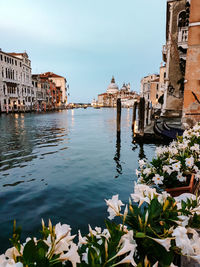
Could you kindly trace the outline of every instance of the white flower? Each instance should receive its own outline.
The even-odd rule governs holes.
[[[89,224],[89,236],[94,236],[92,235],[96,236],[96,234],[97,234],[95,230],[92,230],[91,226]]]
[[[121,206],[125,206],[124,205],[121,200],[118,200],[118,195],[115,195],[111,198],[113,199],[105,200],[108,206],[108,210],[109,214],[110,214],[108,218],[111,220],[116,216],[119,216],[120,215],[121,207]]]
[[[168,196],[169,198],[170,194],[169,194],[165,191],[163,191],[161,195],[160,193],[158,196],[158,199],[159,203],[163,204],[167,199]]]
[[[178,225],[184,227],[186,227],[188,224],[190,217],[184,215],[180,215],[178,216],[179,220],[178,222],[177,220]]]
[[[139,163],[140,168],[144,168],[142,167],[147,164],[146,163],[144,160],[140,160],[138,161]]]
[[[166,249],[167,252],[168,250],[168,253],[171,246],[171,238],[161,239],[151,238],[158,243]]]
[[[176,147],[171,148],[173,147],[169,147],[169,152],[171,155],[175,155],[179,152],[178,151]]]
[[[143,169],[143,174],[147,175],[151,174],[152,170],[151,172],[151,168],[147,168]]]
[[[121,249],[120,249],[116,255],[116,256],[120,256],[128,252],[133,252],[134,254],[137,246],[137,245],[134,239],[133,238],[133,230],[130,230],[128,233],[122,236],[120,242],[119,241],[119,246],[123,245],[122,246]]]
[[[194,194],[188,193],[184,193],[180,195],[179,196],[174,198],[176,201],[177,202],[181,202],[182,201],[187,202],[188,199],[192,200],[196,200],[196,196]]]
[[[163,171],[168,173],[170,175],[173,171],[168,165],[164,165],[162,169],[163,169]]]
[[[194,159],[192,155],[190,158],[186,158],[185,162],[186,166],[190,167],[189,168],[193,167],[194,163]]]
[[[135,193],[131,194],[131,198],[132,198],[134,202],[139,202],[139,206],[141,206],[143,202],[151,203],[150,202],[150,200],[154,198],[155,195],[157,195],[156,190],[155,188],[151,188],[148,186],[143,184],[139,184],[135,183],[134,188],[134,192]]]
[[[194,146],[192,146],[191,145],[190,150],[198,152],[200,151],[199,146],[199,144],[194,144]]]
[[[177,179],[181,182],[185,182],[186,181],[186,177],[183,176],[182,173],[178,173],[177,175]]]
[[[190,241],[187,235],[187,229],[185,227],[179,226],[173,231],[172,236],[176,237],[175,238],[176,246],[180,248],[181,249],[183,254],[186,255],[193,255],[194,253],[194,251],[191,245],[190,246]]]
[[[136,262],[134,260],[134,251],[131,251],[130,254],[123,259],[119,262],[116,264],[115,265],[115,266],[128,263],[135,267],[136,266],[137,266]]]
[[[90,249],[86,248],[86,252],[84,253],[82,253],[82,261],[85,261],[88,265],[88,250]]]
[[[14,247],[7,249],[5,253],[5,256],[10,259],[14,259],[12,260],[16,261],[17,256],[20,256],[20,254],[16,248]]]
[[[151,267],[158,267],[159,262],[158,261]]]
[[[180,161],[177,162],[173,164],[172,165],[173,171],[178,171],[179,173],[181,165]]]
[[[66,253],[61,254],[59,258],[60,260],[65,262],[66,261],[71,261],[73,267],[76,267],[76,264],[79,263],[80,263],[80,257],[77,251],[78,250],[78,246],[73,243],[72,244],[69,251]]]
[[[87,244],[87,238],[86,237],[82,237],[80,230],[78,230],[79,238],[78,246],[82,245],[83,244]]]
[[[72,241],[75,237],[76,235],[71,236],[71,229],[69,225],[65,224],[61,225],[61,223],[57,223],[55,227],[55,232],[56,236],[55,243],[54,252],[56,255],[61,253],[64,251],[68,251],[70,244],[71,246]],[[52,239],[50,234],[47,239],[46,241],[45,239],[45,243],[50,247],[52,246]],[[51,224],[50,227],[52,227]]]
[[[6,259],[6,257],[3,253],[1,256],[0,254],[0,267],[23,267],[23,264],[21,262],[15,263],[14,259]]]
[[[155,175],[152,179],[152,180],[156,185],[161,184],[162,186],[164,178],[164,177],[157,174],[155,174]]]
[[[101,235],[102,236],[106,238],[108,240],[110,238],[110,234],[108,230],[109,229],[104,229]]]

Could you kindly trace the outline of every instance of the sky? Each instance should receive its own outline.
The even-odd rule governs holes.
[[[68,102],[91,102],[93,98],[97,99],[97,95],[105,92],[110,82],[113,75],[119,88],[125,83],[131,82],[131,90],[139,92],[141,78],[149,74],[155,73],[159,73],[159,68],[162,61],[162,47],[165,43],[166,0],[56,0],[0,0],[0,8],[1,12],[0,19],[0,48],[5,52],[27,52],[31,61],[32,67],[32,73],[41,73],[51,71],[62,76],[66,77],[69,88],[69,97]]]

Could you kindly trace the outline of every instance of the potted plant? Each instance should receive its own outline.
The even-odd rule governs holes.
[[[174,196],[176,196],[182,193],[195,193],[198,187],[198,181],[200,177],[200,125],[198,124],[191,129],[185,131],[182,137],[178,137],[177,141],[174,141],[167,146],[159,147],[156,150],[156,157],[149,163],[144,160],[139,160],[140,169],[137,173],[139,177],[139,182],[144,183],[150,185],[155,185],[168,192]]]

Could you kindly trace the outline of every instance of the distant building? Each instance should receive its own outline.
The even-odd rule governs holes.
[[[5,112],[9,112],[24,111],[31,110],[36,96],[33,90],[32,82],[31,77],[31,62],[26,52],[22,53],[7,53],[0,50],[0,111]]]
[[[66,82],[67,82],[65,77],[63,77],[52,72],[48,72],[41,74],[41,77],[47,78],[53,82],[55,83],[56,87],[57,88],[62,91],[62,100],[61,98],[62,105],[66,106],[67,104],[67,91]]]
[[[156,100],[158,100],[157,89],[158,91],[159,85],[159,75],[157,74],[150,74],[152,75],[145,76],[145,77],[141,79],[140,92],[140,96],[145,98],[146,102],[150,101],[152,104],[156,104]]]
[[[130,89],[130,83],[126,84],[124,83],[121,89],[119,91],[119,88],[115,81],[114,77],[112,77],[111,82],[108,87],[106,93],[100,94],[98,96],[98,105],[104,107],[115,107],[117,102],[117,99],[120,98],[121,100],[122,106],[127,107],[133,106],[133,105],[136,100],[138,96],[136,93],[137,92],[132,92]]]
[[[50,79],[46,77],[42,74],[33,74],[32,77],[32,81],[34,90],[36,93],[36,100],[34,104],[34,110],[38,111],[42,111],[59,109],[61,105],[62,97],[62,92],[60,88],[55,86],[57,85]]]

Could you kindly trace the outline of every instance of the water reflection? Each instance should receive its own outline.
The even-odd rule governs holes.
[[[39,155],[43,156],[56,153],[60,150],[54,150],[54,147],[56,147],[61,143],[65,141],[66,144],[67,140],[67,133],[66,128],[60,126],[57,121],[53,121],[48,124],[44,125],[43,124],[40,117],[30,114],[26,114],[26,118],[24,114],[11,114],[7,116],[2,115],[0,122],[1,133],[0,136],[0,171],[3,171],[18,167],[22,168],[27,166],[26,162],[30,162],[36,159]],[[46,151],[47,147],[52,149],[50,151]],[[38,148],[41,151],[38,154]]]
[[[40,227],[41,218],[47,220],[51,218],[53,223],[66,223],[72,226],[74,235],[79,228],[84,233],[88,232],[88,222],[93,226],[97,225],[103,227],[106,209],[104,199],[110,198],[115,194],[119,194],[121,200],[125,203],[129,195],[133,190],[133,183],[136,179],[135,170],[138,166],[138,159],[144,156],[154,155],[154,147],[147,145],[131,144],[132,140],[130,125],[130,110],[123,109],[122,114],[121,135],[116,136],[116,109],[101,109],[97,110],[89,109],[83,110],[79,109],[70,111],[70,110],[57,113],[35,114],[20,114],[4,116],[0,115],[0,203],[4,203],[0,207],[0,241],[0,254],[10,246],[8,239],[14,217],[22,227],[26,236],[35,235]]]
[[[145,158],[146,158],[144,150],[144,144],[143,143],[139,143],[139,155],[138,155],[140,160],[144,159]]]
[[[121,142],[121,133],[119,132],[117,132],[116,139],[116,150],[115,157],[113,158],[116,163],[116,170],[118,174],[114,176],[116,177],[114,178],[116,178],[120,177],[118,176],[122,174],[122,165],[120,163],[120,158]]]

